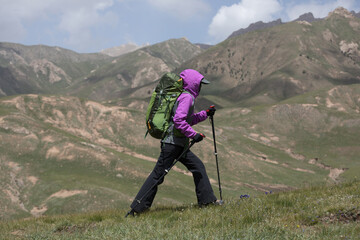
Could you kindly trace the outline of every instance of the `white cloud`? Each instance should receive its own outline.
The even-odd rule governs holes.
[[[175,16],[179,18],[184,18],[184,19],[193,17],[209,11],[210,7],[205,1],[201,0],[148,0],[149,3],[158,9],[162,11],[171,13]]]
[[[273,20],[275,14],[278,14],[282,9],[280,3],[276,0],[242,0],[242,1],[229,7],[227,6],[222,6],[212,20],[208,30],[209,35],[213,37],[216,41],[223,40],[229,36],[233,32],[242,28],[246,28],[252,23],[259,21],[263,21],[265,22]]]
[[[355,0],[344,0],[330,1],[326,1],[325,3],[318,0],[316,1],[311,1],[308,3],[301,4],[297,5],[291,7],[286,11],[289,18],[289,20],[293,20],[297,18],[301,15],[305,13],[311,12],[315,15],[314,16],[318,18],[322,18],[327,16],[329,12],[333,11],[336,8],[341,6],[349,10],[352,10],[355,6]]]
[[[40,18],[44,16],[43,12],[45,11],[48,6],[50,1],[43,3],[40,1],[14,0],[1,0],[0,3],[1,6],[0,11],[0,41],[18,41],[26,36],[27,33],[24,24],[32,21],[35,19]]]
[[[0,37],[0,41],[15,42],[22,38],[26,35],[26,31],[19,20],[17,18],[11,17],[5,17],[0,10],[0,15],[2,15],[2,17],[0,17],[0,33],[1,31]]]
[[[110,11],[104,11],[112,6],[112,1],[104,1],[104,0],[100,2],[98,1],[87,2],[87,4],[80,5],[76,8],[67,9],[61,14],[61,18],[58,26],[61,30],[66,32],[69,36],[64,40],[68,45],[75,46],[80,50],[88,49],[92,45],[96,45],[98,40],[100,41],[98,36],[93,36],[93,30],[102,26],[115,24],[117,21],[117,16]]]
[[[118,20],[116,15],[110,11],[113,4],[113,0],[49,0],[45,1],[41,0],[0,0],[0,30],[0,41],[23,41],[27,36],[26,25],[32,23],[36,23],[39,27],[43,27],[48,22],[55,23],[55,26],[65,34],[65,42],[72,47],[82,50],[86,50],[86,44],[91,45],[93,40],[97,38],[93,34],[93,30],[103,25],[111,25]],[[44,31],[50,31],[54,29],[44,29]]]

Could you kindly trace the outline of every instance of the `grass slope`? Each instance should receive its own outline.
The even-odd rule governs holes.
[[[159,141],[150,138],[144,139],[145,127],[143,123],[145,109],[135,109],[130,106],[106,105],[73,97],[55,96],[27,95],[0,99],[0,219],[5,220],[35,216],[85,212],[111,208],[127,207],[153,167],[159,152]],[[358,158],[360,150],[357,139],[359,140],[360,84],[340,86],[307,93],[272,105],[260,105],[248,108],[240,107],[237,103],[221,102],[224,107],[218,110],[215,117],[216,137],[219,157],[221,180],[224,196],[231,198],[242,194],[261,195],[267,191],[276,192],[300,188],[304,186],[349,180],[357,176],[359,171]],[[154,203],[155,208],[161,204],[183,205],[196,202],[192,177],[181,164],[177,164],[162,186]],[[208,138],[191,148],[204,162],[214,190],[218,195],[217,172],[213,151],[212,130],[208,120],[196,126],[196,130],[205,134]],[[217,103],[218,98],[205,95],[204,99]]]
[[[359,223],[360,217],[360,180],[355,180],[344,184],[312,187],[281,193],[270,193],[255,197],[245,197],[225,199],[226,204],[222,206],[201,208],[191,205],[186,205],[179,207],[162,206],[154,209],[140,216],[124,218],[126,209],[111,209],[99,212],[91,212],[80,214],[52,216],[13,221],[6,221],[0,222],[0,239],[7,239],[360,239],[360,227]]]

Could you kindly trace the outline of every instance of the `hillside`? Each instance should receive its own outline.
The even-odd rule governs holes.
[[[4,96],[31,93],[55,93],[57,89],[66,87],[72,85],[79,78],[108,61],[110,61],[110,57],[102,54],[81,54],[65,49],[57,47],[52,47],[40,45],[34,46],[27,46],[11,43],[0,43],[0,96]]]
[[[248,196],[237,196],[236,198],[226,199],[226,204],[219,207],[200,208],[190,205],[184,205],[177,207],[162,206],[138,217],[132,218],[123,218],[126,212],[122,210],[109,210],[98,212],[93,211],[85,214],[77,214],[46,217],[6,222],[0,222],[0,238],[5,239],[122,239],[320,239],[360,239],[360,210],[358,202],[360,201],[360,187],[359,180],[344,184],[313,187],[285,193],[268,193],[258,197]]]
[[[4,43],[0,44],[0,96],[29,93],[60,94],[78,96],[98,101],[115,100],[119,98],[142,99],[149,97],[154,86],[154,81],[167,71],[179,72],[185,68],[196,68],[214,82],[207,90],[206,94],[215,94],[231,101],[239,102],[244,106],[267,102],[274,102],[314,90],[337,85],[359,83],[360,55],[359,45],[360,37],[360,19],[345,9],[339,7],[326,18],[311,22],[298,21],[281,24],[259,30],[249,29],[239,36],[232,37],[221,43],[205,50],[185,39],[173,39],[139,49],[133,52],[116,57],[110,57],[103,54],[78,54],[58,47],[36,46],[24,46],[16,44]]]
[[[111,100],[120,98],[144,96],[149,97],[154,87],[154,82],[160,78],[166,72],[170,72],[183,63],[204,51],[199,47],[191,43],[184,38],[179,39],[173,39],[153,45],[144,47],[131,53],[126,54],[114,59],[111,63],[105,64],[92,72],[77,84],[67,89],[64,93],[69,93],[72,95],[80,96],[98,101]],[[144,88],[139,92],[135,93],[139,88]]]
[[[184,62],[190,59],[203,51],[197,46],[183,38],[181,39],[173,39],[150,46],[146,46],[133,52],[116,57],[111,57],[102,53],[88,54],[81,54],[68,50],[57,47],[41,46],[24,46],[19,44],[7,43],[0,43],[0,96],[5,96],[34,93],[51,94],[55,93],[80,96],[99,101],[112,99],[126,96],[141,86],[145,86],[155,81],[165,72],[171,71]]]
[[[112,105],[107,106],[94,102],[73,97],[64,97],[33,95],[1,98],[0,111],[0,156],[1,188],[0,195],[2,219],[85,211],[113,207],[127,207],[156,161],[158,153],[158,141],[150,138],[145,139],[144,108],[124,107]],[[254,194],[269,191],[280,191],[298,188],[304,185],[353,179],[360,170],[357,163],[360,150],[356,140],[360,138],[360,84],[337,87],[300,96],[272,105],[247,108],[226,108],[218,110],[215,120],[220,166],[224,196],[232,197],[246,193]],[[196,202],[191,175],[179,164],[169,176],[158,196],[155,205],[169,203],[177,204]],[[211,128],[209,123],[205,122],[195,128],[209,137],[193,148],[206,165],[215,191],[217,194],[216,168],[212,150]],[[210,99],[217,98],[213,96],[204,96]]]
[[[184,64],[179,68],[195,67],[205,74],[208,78],[213,80],[211,87],[206,93],[220,96],[232,102],[240,102],[244,106],[266,103],[273,103],[310,91],[338,85],[360,83],[359,75],[360,69],[360,53],[359,49],[360,39],[360,19],[355,17],[343,8],[338,8],[325,19],[311,23],[303,21],[292,22],[261,30],[252,32],[231,38],[215,46]]]
[[[134,152],[137,148],[132,135],[144,136],[141,127],[141,122],[135,120],[143,117],[138,112],[128,108],[104,106],[95,102],[81,100],[77,98],[54,97],[48,96],[28,95],[23,96],[1,99],[0,119],[1,183],[0,199],[1,203],[1,218],[25,217],[31,215],[40,215],[46,212],[59,213],[77,211],[86,211],[90,209],[101,209],[107,206],[125,205],[134,194],[133,188],[139,184],[138,180],[144,177],[152,163],[153,159]],[[140,137],[140,142],[146,142]]]

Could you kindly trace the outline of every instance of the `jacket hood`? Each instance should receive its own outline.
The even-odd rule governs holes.
[[[205,77],[197,71],[192,69],[186,69],[180,73],[180,77],[183,79],[183,89],[187,91],[194,96],[195,99],[199,94],[200,87],[201,83],[201,80]]]

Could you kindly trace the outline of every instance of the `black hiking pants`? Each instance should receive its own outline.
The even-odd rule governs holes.
[[[161,152],[157,162],[153,170],[148,177],[138,193],[134,201],[132,202],[131,207],[135,212],[142,212],[151,207],[153,201],[157,192],[158,185],[159,185],[165,180],[160,178],[164,175],[165,170],[169,168],[177,157],[180,156],[184,149],[183,147],[178,146],[170,144],[163,143],[161,147]],[[205,167],[201,160],[194,154],[190,151],[188,151],[183,158],[179,159],[179,163],[180,162],[186,166],[193,176],[198,204],[203,205],[213,202],[217,200],[215,196],[208,177],[206,171]],[[144,197],[140,203],[138,202],[144,195],[150,189],[152,190]],[[151,189],[150,188],[158,181],[157,185]]]

